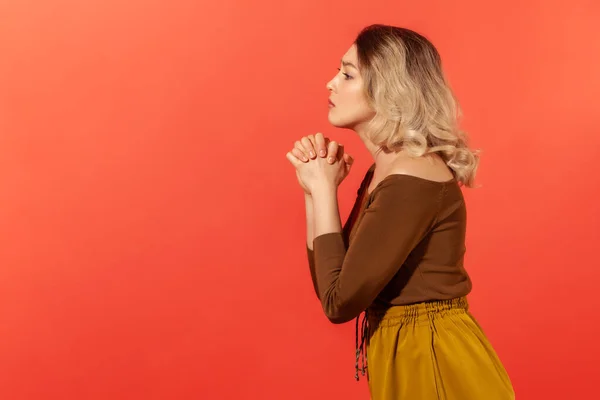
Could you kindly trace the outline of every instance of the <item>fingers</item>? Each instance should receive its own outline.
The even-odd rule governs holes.
[[[338,160],[342,160],[345,153],[345,147],[340,143],[338,143],[338,150],[336,155]]]
[[[302,138],[301,140],[294,143],[294,148],[291,153],[296,156],[300,160],[304,162],[308,162],[309,158],[315,158],[313,147],[309,141],[308,144],[303,144],[302,142],[306,143],[308,138]],[[311,151],[313,155],[311,157]]]
[[[288,152],[287,154],[286,152],[286,157],[294,167],[296,167],[303,164],[304,163],[291,153],[293,152]]]
[[[312,159],[316,157],[316,151],[311,140],[307,137],[302,137],[300,141],[304,149],[305,154]]]
[[[346,153],[343,154],[343,159],[345,163],[346,174],[349,174],[350,171],[354,162],[354,161],[353,157]]]
[[[316,150],[320,157],[326,157],[328,153],[328,148],[324,135],[321,133],[317,133],[314,137],[316,144]]]
[[[348,153],[344,153],[343,156],[343,158],[346,164],[350,166],[352,165],[354,161],[353,157],[349,154]]]
[[[309,158],[304,154],[302,150],[297,147],[294,147],[291,152],[293,156],[294,156],[301,161],[306,162],[310,161],[309,160]]]
[[[331,141],[328,145],[327,149],[328,159],[328,163],[332,164],[337,160],[337,156],[339,155],[340,146],[339,145],[336,141]]]
[[[343,150],[340,154],[340,145],[338,143],[327,138],[322,133],[318,133],[315,135],[310,135],[303,137],[298,141],[295,142],[294,147],[290,153],[300,161],[303,162],[307,162],[311,159],[314,159],[318,156],[324,158],[330,155],[328,162],[331,164],[337,160],[341,160],[343,154]]]

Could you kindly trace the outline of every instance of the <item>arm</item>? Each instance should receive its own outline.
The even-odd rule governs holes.
[[[317,297],[321,299],[321,293],[316,271],[316,265],[313,245],[315,236],[325,233],[332,232],[336,232],[341,234],[341,223],[338,206],[337,195],[337,187],[322,186],[311,195],[305,196],[307,224],[307,253],[313,286]]]
[[[325,314],[333,323],[342,323],[352,320],[368,307],[401,267],[412,250],[422,239],[433,225],[438,211],[439,193],[432,193],[431,187],[421,186],[413,180],[400,179],[385,181],[373,192],[372,201],[358,227],[350,247],[346,250],[342,235],[333,222],[337,211],[337,205],[333,207],[333,194],[325,192],[313,197],[316,218],[314,246],[315,260],[315,270],[319,295]],[[319,222],[319,216],[323,217],[323,222]]]
[[[306,223],[306,231],[307,237],[306,244],[309,251],[313,251],[314,229],[314,221],[313,202],[311,194],[305,194],[305,201]]]
[[[315,266],[315,260],[313,244],[314,238],[314,228],[315,224],[313,204],[313,199],[311,195],[305,194],[306,217],[307,231],[307,237],[306,248],[310,271],[314,289],[318,298],[320,297],[317,281]],[[364,195],[364,192],[374,169],[375,165],[374,163],[366,173],[357,191],[354,205],[344,227],[342,229],[345,246],[347,249],[349,231],[356,216],[359,211],[361,204],[361,200]]]
[[[323,185],[315,189],[313,193],[314,230],[315,237],[325,234],[332,233],[341,233],[342,231],[341,221],[339,211],[337,193],[337,187],[332,185]]]
[[[306,246],[307,255],[311,277],[316,295],[319,297],[319,290],[317,284],[314,253],[313,247],[314,233],[314,222],[313,201],[311,195],[305,193],[306,224],[306,235],[307,233]]]

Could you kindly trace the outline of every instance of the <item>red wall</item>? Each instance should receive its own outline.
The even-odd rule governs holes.
[[[588,399],[596,392],[600,344],[598,284],[600,117],[597,110],[600,93],[600,4],[593,0],[506,2],[463,1],[379,2],[305,1],[221,2],[173,1],[4,1],[0,7],[0,399],[368,399],[365,381],[353,382],[354,325],[329,325],[313,293],[304,253],[303,198],[285,154],[299,136],[321,131],[342,141],[357,158],[354,172],[340,190],[343,217],[349,211],[358,183],[371,160],[352,133],[328,127],[325,85],[359,29],[373,21],[401,25],[426,33],[438,46],[465,113],[464,125],[483,152],[479,178],[482,188],[466,191],[470,209],[467,265],[475,283],[471,306],[509,371],[520,399]]]

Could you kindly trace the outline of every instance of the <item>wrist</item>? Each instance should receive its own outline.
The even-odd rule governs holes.
[[[319,201],[320,199],[331,198],[337,198],[337,187],[334,185],[330,185],[324,184],[315,187],[311,191],[311,199],[315,201]]]

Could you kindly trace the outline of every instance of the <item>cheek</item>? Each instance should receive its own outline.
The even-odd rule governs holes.
[[[332,124],[339,127],[344,127],[353,126],[359,123],[370,120],[374,116],[374,112],[369,105],[367,100],[361,88],[344,87],[345,90],[338,90],[338,102],[335,108],[329,111],[329,119]]]
[[[372,110],[371,109],[361,87],[352,90],[349,94],[348,99],[349,99],[348,106],[349,111],[350,111],[358,117],[363,117],[370,114]]]
[[[351,109],[361,103],[361,93],[360,88],[353,84],[349,82],[345,82],[339,85],[338,92],[338,100],[340,104],[347,108]]]

